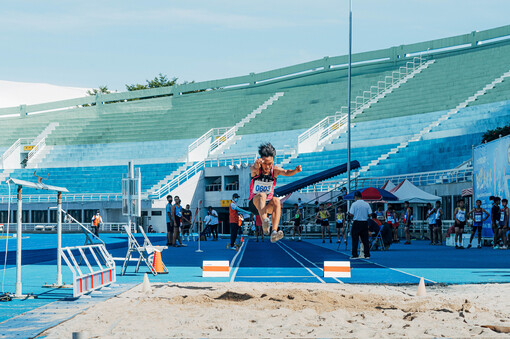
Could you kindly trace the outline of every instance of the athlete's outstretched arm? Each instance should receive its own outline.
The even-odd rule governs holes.
[[[277,167],[275,167],[274,172],[275,176],[280,176],[278,175],[287,176],[292,176],[302,171],[302,169],[301,165],[297,165],[295,169],[291,170],[285,170],[281,168]]]

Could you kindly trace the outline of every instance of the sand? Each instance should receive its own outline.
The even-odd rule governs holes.
[[[153,284],[151,293],[143,293],[141,285],[95,306],[43,333],[48,338],[71,338],[73,332],[86,332],[91,338],[158,338],[179,337],[192,338],[203,337],[224,338],[265,337],[275,338],[288,337],[348,337],[352,338],[407,337],[509,337],[510,333],[497,333],[510,328],[510,284],[461,285],[451,286],[427,286],[427,296],[416,297],[417,286],[358,285],[342,284],[254,283],[169,283]],[[496,331],[485,327],[485,325],[496,326]]]

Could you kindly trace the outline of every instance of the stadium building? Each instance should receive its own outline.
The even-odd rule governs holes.
[[[130,160],[141,172],[141,223],[161,232],[165,230],[164,210],[167,194],[177,195],[194,210],[199,203],[217,208],[222,218],[227,218],[225,203],[237,192],[246,206],[249,187],[249,166],[255,159],[258,145],[269,140],[279,152],[275,163],[287,169],[302,164],[303,172],[289,178],[279,178],[278,187],[347,162],[347,56],[336,56],[255,74],[147,90],[91,96],[62,101],[0,109],[0,182],[0,223],[7,223],[7,204],[9,197],[14,201],[14,187],[10,191],[4,180],[11,177],[35,182],[34,171],[48,184],[65,187],[70,191],[63,195],[64,208],[79,221],[87,224],[97,209],[101,210],[107,230],[116,230],[128,220],[122,213],[122,177]],[[388,180],[396,185],[405,178],[425,191],[442,197],[447,219],[451,219],[452,209],[462,190],[472,188],[472,148],[481,143],[485,131],[508,125],[510,120],[510,25],[488,30],[353,55],[352,82],[352,158],[361,164],[353,173],[352,188],[372,186],[382,187]],[[26,231],[38,225],[56,223],[56,195],[28,188],[24,192],[23,218]],[[346,183],[344,174],[302,189],[287,201],[294,202],[298,196],[307,202],[321,196],[324,201]]]

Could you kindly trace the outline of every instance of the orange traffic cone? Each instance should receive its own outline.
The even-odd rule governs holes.
[[[168,271],[162,261],[161,254],[162,253],[156,250],[155,249],[153,259],[152,266],[158,274],[161,274],[168,273]]]

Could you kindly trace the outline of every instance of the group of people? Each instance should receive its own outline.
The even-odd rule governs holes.
[[[181,237],[181,227],[182,229],[182,235],[189,235],[191,226],[193,222],[192,219],[192,214],[189,203],[184,209],[181,205],[181,201],[179,196],[172,197],[171,195],[167,195],[166,215],[167,233],[167,246],[178,247],[184,247],[187,245],[183,243]]]

